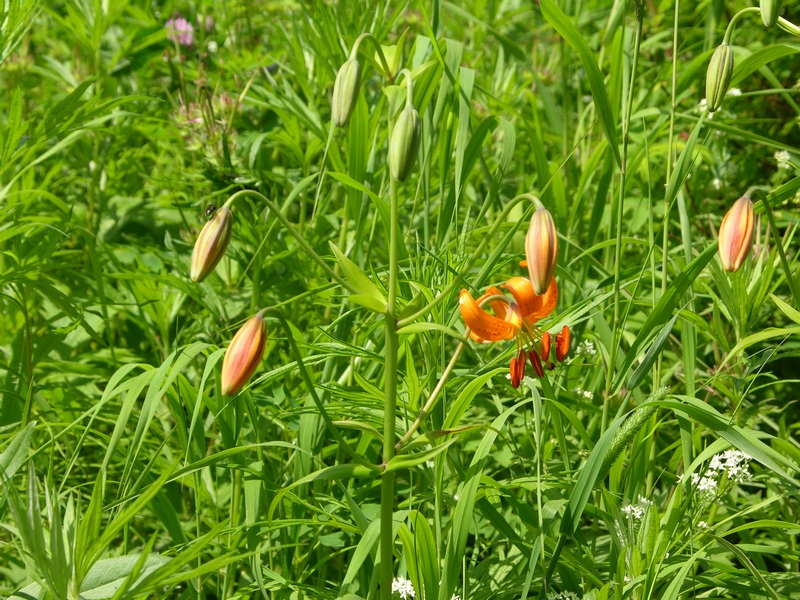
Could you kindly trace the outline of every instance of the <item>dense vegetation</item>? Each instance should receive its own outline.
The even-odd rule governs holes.
[[[790,3],[710,0],[696,3],[660,0],[290,1],[5,0],[0,39],[0,277],[0,593],[15,598],[299,598],[556,599],[788,598],[800,593],[798,399],[800,371],[797,209],[800,196],[800,11]],[[558,288],[557,305],[540,289],[529,307],[516,293],[539,279]],[[554,280],[546,271],[546,233],[559,236]],[[223,216],[231,226],[227,251],[198,236],[203,228],[224,237]],[[526,237],[530,220],[544,210],[553,218]],[[468,308],[492,286],[483,308]]]

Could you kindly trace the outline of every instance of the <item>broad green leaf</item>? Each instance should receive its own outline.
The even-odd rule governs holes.
[[[102,600],[111,598],[122,584],[140,559],[140,555],[127,555],[119,557],[98,560],[91,568],[81,584],[80,595],[84,600]],[[10,596],[8,600],[18,600],[45,599],[45,592],[37,582]],[[168,563],[172,559],[156,554],[151,554],[145,558],[139,577],[143,578],[148,574]]]
[[[763,66],[774,60],[800,52],[800,44],[792,43],[780,43],[764,47],[754,52],[735,65],[730,84],[731,87],[737,86],[741,82]]]
[[[381,291],[359,267],[342,253],[332,241],[329,243],[332,250],[343,271],[346,280],[360,293],[350,296],[351,300],[364,306],[375,312],[383,314],[387,309],[387,302]]]
[[[34,428],[36,423],[32,422],[16,434],[6,448],[0,455],[0,483],[4,482],[12,478],[15,473],[22,465],[26,459]]]

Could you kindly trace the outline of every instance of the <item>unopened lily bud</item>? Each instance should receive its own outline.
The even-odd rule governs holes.
[[[726,43],[722,43],[714,52],[711,58],[707,72],[706,87],[706,98],[708,111],[712,113],[720,108],[722,101],[726,94],[730,83],[734,65],[733,49]]]
[[[398,181],[403,181],[408,178],[416,162],[421,136],[421,126],[418,112],[412,106],[407,106],[400,114],[393,130],[389,151],[389,164],[391,176]]]
[[[191,281],[201,282],[213,271],[224,255],[230,241],[233,215],[227,207],[223,206],[215,212],[214,216],[204,226],[195,244],[192,255],[190,270]]]
[[[558,251],[558,239],[553,219],[548,210],[539,204],[531,219],[525,242],[525,248],[527,264],[530,279],[535,293],[540,297],[547,291],[554,276]]]
[[[221,387],[223,395],[231,396],[237,393],[249,380],[256,370],[263,356],[267,337],[265,320],[260,313],[249,319],[234,336],[224,356],[221,375]]]
[[[772,27],[777,21],[781,11],[781,0],[760,0],[759,5],[761,17],[765,27]]]
[[[334,124],[338,127],[343,127],[349,120],[357,102],[360,86],[361,70],[359,62],[355,59],[348,59],[341,67],[338,72],[335,80],[332,98],[332,119]]]
[[[733,272],[740,268],[752,248],[754,225],[754,211],[753,204],[749,198],[743,197],[738,199],[726,214],[719,229],[719,254],[723,267],[726,271]]]

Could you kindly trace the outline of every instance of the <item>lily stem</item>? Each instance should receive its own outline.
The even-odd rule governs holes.
[[[730,40],[733,34],[736,22],[740,19],[746,14],[755,12],[759,14],[760,10],[758,7],[748,7],[737,12],[731,19],[726,29],[723,39],[723,44],[730,44]]]
[[[384,410],[383,453],[384,468],[395,455],[396,413],[399,341],[397,330],[396,307],[398,280],[398,253],[399,217],[397,181],[390,177],[390,224],[389,247],[389,271],[387,308],[384,316],[385,330]],[[393,532],[394,486],[395,473],[385,471],[382,478],[381,487],[380,536],[380,599],[385,600],[392,600],[393,558]],[[389,139],[394,128],[394,120],[390,111],[388,122]],[[387,141],[391,146],[391,138]]]
[[[429,303],[414,313],[398,321],[397,325],[398,329],[410,324],[429,312],[446,298],[460,285],[463,280],[463,275],[469,272],[478,258],[482,256],[486,247],[494,238],[496,232],[502,223],[505,223],[509,213],[518,203],[526,199],[533,201],[535,197],[526,193],[513,198],[503,209],[495,221],[491,226],[489,231],[469,258],[459,274]]]
[[[330,277],[336,281],[346,289],[352,293],[359,293],[354,287],[338,274],[327,264],[323,258],[319,256],[281,211],[278,206],[262,194],[254,190],[246,189],[234,193],[226,202],[224,206],[229,207],[238,197],[251,196],[263,202],[276,217],[286,229],[298,242],[307,255],[319,265],[326,273]]]

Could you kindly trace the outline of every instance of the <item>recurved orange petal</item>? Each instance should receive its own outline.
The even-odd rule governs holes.
[[[518,308],[512,305],[511,310],[505,311],[504,319],[493,315],[482,309],[466,289],[460,291],[459,308],[466,326],[471,330],[470,337],[475,340],[483,342],[493,342],[513,338],[522,323]],[[482,298],[487,298],[486,294]]]
[[[507,303],[499,300],[489,301],[489,304],[496,316],[501,319],[506,319],[507,307]],[[503,292],[495,286],[491,286],[486,289],[485,293],[476,300],[477,304],[479,305],[487,298],[498,295],[503,295]]]
[[[529,319],[530,315],[538,313],[542,307],[542,297],[536,295],[529,279],[524,277],[512,277],[502,286],[510,291],[519,307],[523,319]]]
[[[538,310],[526,316],[526,318],[529,322],[547,317],[554,309],[558,300],[558,286],[554,277],[546,291],[541,297],[541,305]]]

